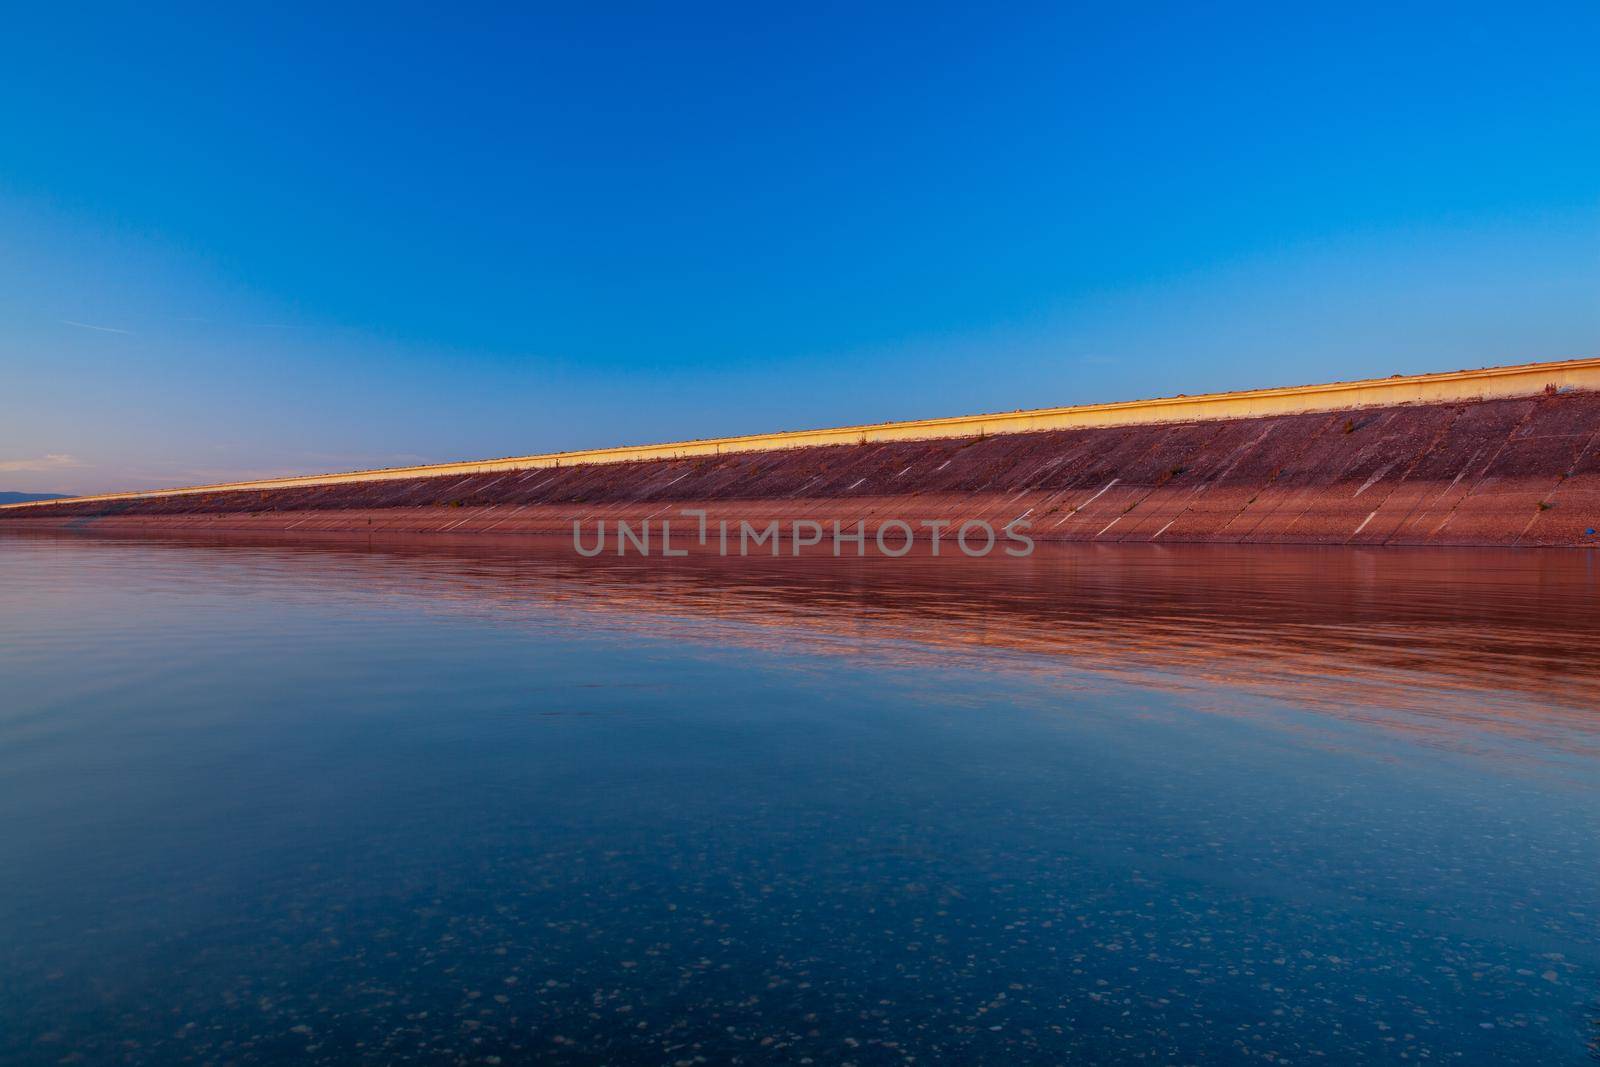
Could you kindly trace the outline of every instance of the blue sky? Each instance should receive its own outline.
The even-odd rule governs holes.
[[[1391,374],[1600,353],[1600,5],[967,5],[564,5],[547,9],[225,10],[25,6],[7,13],[0,69],[0,489],[91,491]]]

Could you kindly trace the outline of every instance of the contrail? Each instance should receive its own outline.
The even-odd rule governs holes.
[[[91,324],[69,320],[58,320],[63,324],[75,327],[97,331],[121,334],[131,334],[131,331],[123,329]]]

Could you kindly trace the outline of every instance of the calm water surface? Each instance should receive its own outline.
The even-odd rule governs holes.
[[[1109,1063],[1590,1062],[1600,1035],[1600,569],[1587,554],[1256,549],[1048,548],[1029,561],[578,562],[563,547],[216,543],[6,536],[0,549],[0,1063]]]

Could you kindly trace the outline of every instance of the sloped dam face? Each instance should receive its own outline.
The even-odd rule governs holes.
[[[64,502],[0,511],[0,524],[12,526],[389,533],[557,533],[570,537],[573,525],[668,519],[687,528],[682,509],[704,509],[712,521],[864,521],[868,533],[886,521],[985,520],[997,528],[1022,518],[1034,539],[1079,541],[1586,546],[1600,543],[1600,392],[1552,391],[1524,397],[1144,424],[786,448],[628,462],[589,462],[448,474]]]

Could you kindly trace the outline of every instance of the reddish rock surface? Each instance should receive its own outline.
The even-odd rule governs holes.
[[[1008,434],[982,438],[827,446],[687,459],[569,466],[560,468],[36,506],[0,512],[0,526],[287,531],[570,533],[573,521],[675,519],[675,529],[687,531],[678,509],[703,507],[716,520],[866,521],[868,531],[886,519],[985,519],[997,526],[1024,517],[1043,540],[1584,546],[1600,544],[1591,530],[1600,524],[1600,393],[1577,392],[1518,399],[1380,408],[1247,419]]]

